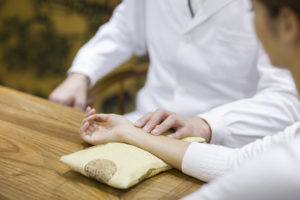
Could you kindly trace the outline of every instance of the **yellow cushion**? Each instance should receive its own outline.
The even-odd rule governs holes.
[[[145,179],[172,168],[172,167],[152,154],[135,146],[123,143],[107,143],[109,144],[98,145],[64,156],[62,156],[60,160],[69,166],[74,170],[86,176],[97,180],[113,187],[121,189],[126,189]],[[204,142],[204,139],[196,137],[182,139],[189,142]]]

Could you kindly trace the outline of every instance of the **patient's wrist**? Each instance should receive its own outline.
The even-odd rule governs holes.
[[[133,128],[128,129],[124,135],[124,142],[125,142],[132,145],[136,146],[140,146],[144,144],[146,142],[149,135],[149,134],[145,132],[142,128],[133,127]]]

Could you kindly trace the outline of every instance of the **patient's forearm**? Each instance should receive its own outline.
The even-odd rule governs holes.
[[[125,136],[125,141],[130,144],[134,145],[147,151],[155,155],[174,167],[180,170],[181,170],[181,167],[184,154],[190,144],[191,143],[179,140],[169,138],[165,136],[154,136],[143,131],[142,129],[136,128],[135,133],[127,134]]]

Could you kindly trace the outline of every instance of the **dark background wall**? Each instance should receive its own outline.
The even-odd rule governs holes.
[[[109,19],[114,8],[121,0],[0,0],[0,84],[9,87],[13,88],[46,98],[53,89],[65,78],[65,74],[78,50],[82,45],[92,37],[100,25],[104,23]]]

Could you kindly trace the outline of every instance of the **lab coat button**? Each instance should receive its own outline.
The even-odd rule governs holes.
[[[185,35],[184,39],[186,43],[187,43],[191,42],[192,38],[191,35]]]

